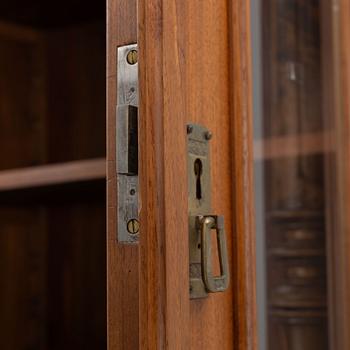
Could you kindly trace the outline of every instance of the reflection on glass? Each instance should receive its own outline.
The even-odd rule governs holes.
[[[324,141],[328,131],[324,126],[322,108],[322,79],[320,9],[319,1],[301,0],[267,0],[262,3],[262,25],[263,29],[262,44],[263,68],[263,113],[255,115],[256,130],[254,150],[255,158],[257,193],[257,220],[264,227],[257,227],[257,234],[264,234],[264,241],[257,249],[264,250],[266,302],[267,350],[319,350],[328,349],[327,274],[326,261],[325,171],[325,154],[329,151]]]

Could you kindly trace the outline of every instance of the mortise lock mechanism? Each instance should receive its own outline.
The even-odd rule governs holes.
[[[116,163],[117,183],[118,201],[117,216],[118,222],[117,233],[118,242],[123,243],[137,243],[139,236],[139,211],[138,156],[138,52],[136,44],[118,47],[117,78],[118,85],[116,123],[117,127],[116,132]]]
[[[226,290],[229,284],[229,272],[226,239],[224,227],[224,221],[222,216],[213,215],[211,208],[211,185],[210,164],[209,143],[212,136],[211,132],[201,125],[189,124],[187,128],[188,168],[188,194],[189,216],[189,256],[190,294],[190,298],[194,299],[207,297],[209,293],[221,292]],[[211,233],[215,229],[220,269],[220,276],[214,276],[212,265],[212,246]]]

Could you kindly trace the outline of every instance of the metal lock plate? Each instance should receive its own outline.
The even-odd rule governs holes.
[[[118,87],[116,121],[117,128],[116,133],[116,165],[117,181],[118,203],[117,215],[118,221],[117,234],[118,242],[123,243],[134,243],[138,241],[139,237],[139,201],[138,178],[138,78],[137,45],[135,44],[118,47],[117,79]]]
[[[202,277],[201,250],[201,236],[198,227],[196,217],[199,215],[209,215],[211,212],[211,186],[210,163],[209,142],[211,135],[209,131],[203,126],[190,123],[187,127],[187,139],[188,155],[187,159],[188,163],[188,191],[189,219],[189,232],[190,280],[190,299],[207,297],[207,292],[204,285]]]
[[[229,284],[229,269],[226,240],[226,236],[224,228],[224,220],[222,216],[212,215],[211,210],[211,183],[210,164],[209,141],[213,135],[204,127],[199,125],[192,124],[187,126],[188,164],[188,187],[189,191],[188,195],[189,215],[189,256],[190,294],[190,298],[194,299],[207,297],[208,293],[222,292],[226,290]],[[217,277],[213,274],[212,263],[212,250],[211,231],[215,229],[220,269],[220,273]]]

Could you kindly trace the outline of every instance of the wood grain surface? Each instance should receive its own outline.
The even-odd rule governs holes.
[[[244,1],[235,2],[215,1],[168,2],[159,0],[139,3],[139,26],[141,106],[141,189],[142,199],[140,257],[140,347],[146,349],[167,348],[176,349],[256,349],[255,324],[255,303],[254,230],[252,194],[252,166],[250,64],[249,27],[249,8]],[[232,277],[232,284],[227,292],[210,296],[204,300],[189,301],[188,288],[187,189],[185,131],[187,122],[202,123],[215,134],[211,142],[213,212],[225,216]]]
[[[248,1],[242,0],[237,1],[231,0],[230,5],[229,37],[231,85],[230,98],[231,154],[232,160],[231,164],[232,168],[231,183],[233,187],[233,286],[234,300],[233,304],[234,312],[234,348],[242,350],[249,349],[257,349],[256,300],[255,251],[254,189],[253,178],[253,138],[252,89],[250,27],[250,6]]]
[[[47,239],[45,210],[41,207],[0,206],[0,275],[1,279],[0,306],[1,311],[0,320],[2,335],[0,342],[0,348],[14,348],[18,349],[33,348],[41,350],[45,348],[46,316],[46,275]],[[2,24],[0,28],[0,47],[1,51],[0,66],[0,147],[2,151],[0,163],[0,169],[37,165],[45,162],[45,111],[43,107],[43,98],[45,86],[45,71],[42,36],[36,31],[27,30],[15,25],[10,26]],[[20,328],[22,335],[17,336]]]
[[[116,97],[116,47],[136,41],[136,2],[111,0],[108,4],[108,66],[107,70],[108,104],[108,329],[109,349],[256,349],[255,324],[254,243],[252,212],[252,159],[250,89],[249,8],[244,1],[234,2],[208,0],[204,3],[198,0],[189,2],[177,0],[170,2],[162,0],[138,1],[138,12],[140,88],[140,170],[139,175],[141,192],[140,271],[138,271],[138,247],[117,245],[116,238],[115,115]],[[211,142],[213,213],[225,216],[232,280],[229,290],[225,293],[213,295],[204,300],[189,301],[186,130],[188,122],[201,123],[215,134]]]
[[[0,85],[1,96],[0,115],[0,146],[3,151],[0,164],[0,169],[37,165],[43,162],[45,158],[45,132],[44,128],[46,116],[45,111],[45,61],[43,53],[43,41],[39,33],[25,30],[18,26],[6,26],[6,31],[2,25],[0,40],[1,57],[0,62],[0,72],[1,76]]]
[[[30,208],[16,206],[18,207],[1,207],[0,216],[0,275],[2,281],[0,291],[0,305],[1,309],[0,318],[1,331],[0,347],[4,349],[19,349],[34,348],[40,350],[46,349],[45,335],[46,331],[46,310],[47,304],[46,297],[47,287],[46,283],[47,269],[47,239],[45,209],[39,206]],[[18,329],[22,329],[21,336],[18,336]]]
[[[188,16],[187,3],[182,1],[139,1],[139,7],[140,86],[140,108],[141,120],[140,127],[141,161],[140,183],[142,200],[140,242],[140,349],[183,349],[190,348],[190,332],[189,321],[190,313],[188,269],[187,198],[186,151],[186,120],[188,116],[187,96],[189,89],[187,56],[188,32]]]
[[[117,86],[116,57],[117,47],[123,45],[137,42],[136,0],[125,1],[121,0],[107,0],[107,7],[107,277],[107,306],[108,310],[107,325],[108,349],[112,350],[121,349],[138,349],[139,343],[138,320],[139,310],[138,306],[139,302],[139,289],[138,270],[139,258],[137,245],[123,245],[117,243],[117,226],[116,217],[117,209],[116,186],[116,123]]]
[[[58,350],[63,349],[107,349],[106,328],[106,235],[105,195],[96,200],[90,198],[84,202],[79,200],[74,202],[53,203],[46,206],[47,250],[47,259],[44,266],[48,273],[46,277],[47,296],[46,315],[46,349]]]
[[[47,87],[45,94],[47,101],[46,139],[47,145],[47,162],[62,162],[88,158],[104,157],[106,150],[106,122],[105,113],[106,109],[105,72],[106,63],[105,22],[99,21],[81,25],[56,29],[45,32],[45,40],[46,78]]]
[[[349,43],[350,33],[350,2],[346,0],[339,1],[337,7],[328,1],[321,1],[322,11],[323,95],[323,106],[325,127],[333,132],[328,134],[324,142],[335,151],[326,157],[325,173],[326,177],[326,211],[329,218],[327,229],[328,291],[330,347],[332,349],[345,349],[350,348],[350,335],[348,331],[348,327],[350,320],[350,280],[349,268],[350,264],[349,255],[350,243],[349,245],[350,227],[349,217],[350,203],[350,111],[349,99],[350,93],[350,47]]]

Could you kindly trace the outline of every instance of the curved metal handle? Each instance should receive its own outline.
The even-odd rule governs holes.
[[[198,216],[198,221],[201,234],[201,242],[202,244],[201,255],[202,275],[204,284],[208,292],[212,293],[225,291],[228,287],[229,283],[229,269],[227,252],[226,237],[224,227],[224,220],[223,216]],[[217,243],[219,256],[220,268],[221,272],[220,276],[213,276],[212,269],[212,263],[211,254],[212,250],[211,243],[211,230],[216,229]]]

